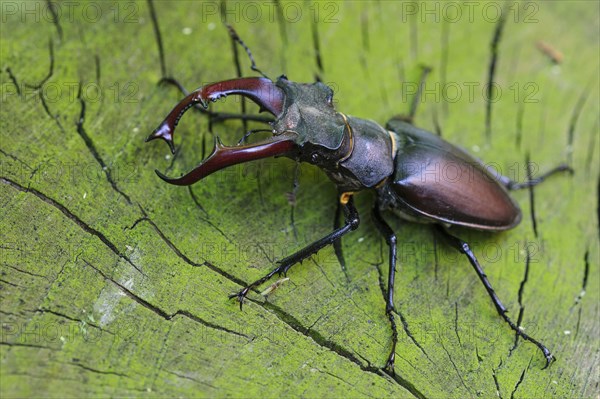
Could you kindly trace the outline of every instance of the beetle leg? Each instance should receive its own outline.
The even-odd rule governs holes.
[[[346,267],[345,259],[343,255],[342,241],[340,237],[340,239],[334,241],[333,243],[334,251],[339,262],[342,270],[346,278],[347,282],[350,282]],[[341,225],[341,219],[343,206],[338,200],[334,217],[334,223],[333,228],[338,229]]]
[[[251,289],[267,281],[276,274],[285,275],[292,266],[315,254],[324,247],[331,244],[338,239],[347,233],[356,229],[359,225],[359,216],[351,197],[347,204],[343,205],[345,214],[345,225],[293,254],[279,261],[279,266],[274,269],[269,273],[260,279],[252,283],[237,293],[229,295],[230,299],[236,297],[240,304],[240,309],[242,308],[243,300]]]
[[[290,206],[290,221],[295,241],[298,237],[297,229],[295,223],[295,212],[297,201],[297,194],[299,186],[300,169],[301,165],[300,161],[297,158],[296,161],[294,172],[293,184],[292,191],[285,193],[287,199]]]
[[[395,233],[385,221],[382,217],[378,206],[376,205],[373,209],[373,220],[380,233],[384,236],[389,248],[389,262],[388,285],[388,289],[386,301],[386,313],[390,322],[392,330],[392,348],[385,367],[394,376],[394,371],[395,351],[398,339],[397,328],[393,314],[395,311],[393,299],[394,286],[396,262],[397,242]]]
[[[436,224],[437,229],[450,245],[466,256],[471,264],[474,268],[481,281],[485,287],[495,306],[499,314],[510,327],[514,331],[525,340],[529,341],[536,345],[543,353],[546,359],[546,365],[544,368],[548,367],[555,358],[549,350],[540,342],[526,334],[507,316],[507,310],[498,297],[491,285],[485,273],[474,254],[467,243],[452,235],[441,226]]]
[[[421,96],[425,87],[425,82],[428,75],[432,70],[432,67],[426,66],[428,65],[420,64],[421,73],[418,90],[413,99],[410,109],[408,119],[409,123],[413,124],[415,118],[418,105],[422,101]]]
[[[566,164],[562,164],[536,178],[528,180],[524,182],[518,182],[513,180],[506,176],[502,175],[498,176],[498,181],[503,185],[509,190],[517,190],[521,189],[535,186],[543,182],[547,178],[557,173],[564,172],[574,173],[574,170]]]
[[[244,135],[238,142],[237,145],[241,145],[245,143],[249,136],[255,133],[264,132],[271,132],[272,134],[272,129],[251,129],[253,130],[248,130]]]

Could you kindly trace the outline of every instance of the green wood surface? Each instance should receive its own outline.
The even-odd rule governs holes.
[[[226,296],[266,273],[281,258],[332,231],[336,189],[317,168],[302,164],[294,214],[286,194],[293,190],[294,161],[271,159],[233,167],[215,174],[188,189],[165,184],[153,174],[155,168],[174,176],[195,166],[210,151],[213,140],[206,117],[190,110],[177,129],[175,158],[164,143],[143,141],[181,97],[176,88],[156,85],[163,75],[149,2],[105,1],[51,3],[23,2],[2,1],[1,6],[0,65],[0,203],[0,397],[254,397],[597,398],[600,393],[598,196],[599,184],[599,3],[590,1],[510,2],[226,2],[225,16],[252,50],[258,66],[273,79],[284,72],[291,80],[313,82],[316,75],[333,87],[338,110],[383,123],[394,115],[407,114],[424,65],[431,66],[414,124],[441,134],[515,179],[525,180],[527,153],[537,174],[568,161],[576,174],[556,176],[534,189],[533,203],[527,189],[513,193],[523,210],[523,222],[515,229],[498,234],[456,230],[477,253],[494,287],[516,321],[522,303],[524,330],[545,343],[559,359],[546,370],[538,348],[521,340],[513,351],[514,334],[498,315],[467,260],[435,240],[430,226],[409,224],[386,214],[400,242],[394,303],[406,322],[396,318],[399,328],[395,379],[381,371],[392,342],[379,280],[387,275],[387,250],[369,216],[374,194],[366,192],[355,196],[362,224],[342,241],[350,280],[346,279],[331,247],[290,270],[287,281],[265,299],[260,293],[268,284],[251,293],[242,311]],[[219,15],[220,2],[154,1],[156,17],[161,34],[166,72],[189,89],[236,76],[230,40]],[[490,130],[486,135],[485,91],[498,9],[506,16],[498,45]],[[212,128],[227,144],[234,144],[245,132],[240,121],[228,121]],[[239,113],[240,101],[234,98],[213,105],[213,109]],[[563,56],[557,65],[538,47],[540,41]],[[242,50],[238,48],[244,75],[254,75]],[[323,70],[318,69],[313,41],[315,28]],[[527,248],[530,254],[528,277],[524,283]],[[532,203],[535,209],[537,236],[532,226]]]

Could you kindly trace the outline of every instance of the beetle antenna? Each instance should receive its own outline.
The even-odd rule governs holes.
[[[243,47],[247,54],[251,62],[251,66],[250,67],[253,71],[257,72],[265,78],[270,79],[267,75],[260,70],[257,66],[250,49],[239,36],[232,26],[228,24],[225,24],[228,30],[230,36],[232,40],[236,42]]]

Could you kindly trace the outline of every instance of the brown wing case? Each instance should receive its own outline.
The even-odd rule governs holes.
[[[480,162],[462,150],[432,134],[407,124],[402,123],[389,126],[401,136],[401,142],[396,157],[396,168],[392,187],[402,203],[417,214],[438,221],[484,230],[504,230],[512,228],[520,222],[521,216],[520,209],[497,179],[483,167]]]

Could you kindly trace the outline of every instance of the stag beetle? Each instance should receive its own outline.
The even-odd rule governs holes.
[[[341,237],[359,227],[359,215],[353,203],[353,194],[365,190],[375,190],[377,200],[372,211],[374,223],[389,245],[389,269],[385,310],[392,329],[392,347],[384,370],[393,374],[397,334],[393,296],[397,246],[396,236],[380,212],[389,210],[406,221],[433,224],[448,244],[466,256],[473,267],[500,315],[517,335],[534,344],[543,352],[547,367],[555,358],[542,343],[527,334],[507,316],[507,310],[494,291],[483,269],[467,243],[447,231],[452,226],[461,226],[477,230],[500,231],[515,227],[521,221],[521,211],[507,190],[533,186],[555,172],[571,170],[564,164],[535,179],[520,184],[503,176],[496,176],[486,169],[480,161],[436,135],[416,127],[400,118],[390,119],[385,128],[375,122],[350,116],[334,109],[332,88],[320,82],[310,84],[296,83],[282,76],[274,82],[265,77],[245,77],[213,83],[200,88],[185,97],[146,140],[164,139],[174,151],[173,136],[175,127],[186,110],[199,103],[206,110],[209,103],[230,95],[239,95],[250,99],[276,118],[271,123],[273,136],[258,144],[225,146],[216,137],[214,149],[208,158],[190,172],[179,178],[170,178],[156,171],[161,179],[175,185],[190,185],[223,168],[240,163],[275,156],[283,156],[315,165],[322,169],[338,188],[340,204],[345,214],[345,224],[324,237],[278,262],[278,266],[269,273],[230,297],[238,300],[241,306],[248,292],[277,274],[286,274],[290,267],[330,244],[336,244]],[[431,170],[443,170],[447,165],[460,171],[456,179],[449,180]]]

